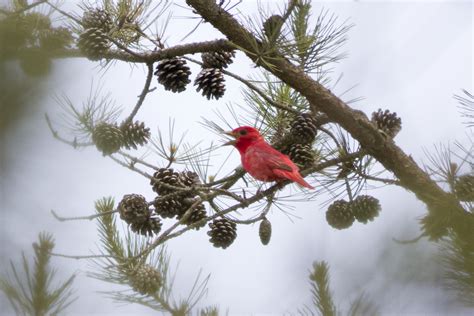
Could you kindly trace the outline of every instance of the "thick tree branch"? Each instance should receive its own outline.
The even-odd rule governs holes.
[[[324,112],[330,120],[339,124],[353,136],[370,155],[374,157],[387,169],[393,172],[400,180],[400,184],[415,193],[418,198],[426,203],[430,211],[438,214],[463,215],[464,210],[454,196],[444,191],[406,154],[396,145],[392,139],[383,136],[369,120],[363,112],[351,108],[331,92],[290,62],[284,57],[275,52],[270,56],[271,64],[259,62],[255,49],[255,43],[261,45],[257,38],[237,21],[234,17],[221,8],[213,0],[186,0],[187,4],[193,7],[205,20],[209,22],[246,53],[249,58],[276,76],[303,95],[310,102],[313,113]],[[448,225],[458,225],[451,221]]]
[[[103,58],[107,60],[118,60],[128,62],[149,64],[167,58],[205,52],[227,50],[232,50],[236,48],[229,41],[222,39],[191,43],[179,45],[154,51],[136,52],[132,54],[116,49],[112,49],[104,53]],[[85,58],[84,54],[78,49],[72,48],[70,49],[59,49],[48,51],[48,57],[55,59],[64,58]],[[24,48],[17,51],[15,55],[9,56],[12,58],[18,58],[24,56],[29,56],[29,54],[43,51],[39,48]]]

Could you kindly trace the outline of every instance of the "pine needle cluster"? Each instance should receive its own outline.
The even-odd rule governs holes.
[[[47,233],[39,233],[38,242],[33,243],[34,257],[32,266],[25,254],[23,254],[21,264],[15,264],[12,260],[10,263],[11,273],[4,277],[0,277],[0,289],[8,299],[16,314],[20,315],[59,315],[64,313],[65,311],[76,299],[73,295],[72,286],[76,275],[72,275],[63,282],[56,285],[52,284],[57,283],[56,270],[51,268],[50,261],[55,244],[52,235]]]

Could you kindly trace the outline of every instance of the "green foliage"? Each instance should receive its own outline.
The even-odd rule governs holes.
[[[439,248],[439,256],[444,269],[445,276],[444,280],[446,287],[455,293],[459,301],[463,303],[468,307],[474,308],[474,237],[472,233],[473,231],[474,225],[471,224],[471,229],[462,234],[451,232],[444,238],[440,241]]]
[[[336,315],[336,308],[333,301],[332,294],[329,287],[329,269],[327,264],[324,260],[320,262],[315,262],[313,265],[313,270],[310,275],[311,285],[312,288],[311,291],[313,298],[313,302],[314,306],[318,309],[320,314],[326,316],[331,316]]]
[[[302,98],[300,94],[287,85],[277,80],[277,78],[267,73],[263,73],[261,79],[258,79],[258,88],[264,91],[265,97],[252,89],[247,89],[243,90],[244,99],[248,106],[252,109],[252,113],[255,117],[257,124],[262,132],[268,132],[271,139],[277,135],[281,135],[289,128],[290,124],[295,117],[294,114],[282,109],[274,107],[269,103],[269,100],[276,102],[296,111],[304,111],[310,109],[306,99]]]
[[[50,268],[50,263],[51,253],[54,247],[54,240],[51,234],[45,233],[40,233],[38,243],[34,243],[33,247],[35,255],[33,268],[32,269],[24,253],[22,257],[22,271],[17,267],[20,266],[11,261],[11,274],[4,277],[0,277],[0,290],[5,294],[16,313],[23,315],[57,315],[62,314],[69,305],[75,300],[72,296],[72,286],[75,276],[73,275],[61,284],[54,286],[52,284],[56,274],[55,270]]]
[[[313,262],[313,269],[311,272],[309,277],[311,285],[312,302],[313,306],[307,306],[297,311],[301,315],[311,315],[332,316],[341,315],[342,313],[335,307],[333,295],[330,289],[329,278],[330,280],[329,271],[329,266],[325,261]],[[376,305],[370,301],[370,299],[362,292],[350,305],[347,315],[354,316],[374,316],[380,314]]]
[[[72,101],[66,96],[56,97],[57,102],[63,109],[64,114],[63,119],[64,120],[63,124],[74,134],[77,141],[87,142],[90,141],[94,128],[101,123],[115,124],[122,110],[111,99],[110,94],[103,95],[101,87],[100,86],[91,90],[87,100],[82,104],[82,108],[76,107]]]
[[[219,308],[216,306],[210,306],[212,307],[208,307],[201,310],[199,314],[201,316],[219,316]]]
[[[380,315],[380,313],[378,307],[372,302],[367,298],[366,294],[362,293],[363,294],[359,295],[357,299],[352,302],[349,310],[348,315],[353,316],[375,316]]]
[[[166,312],[176,315],[187,315],[207,292],[206,288],[209,276],[201,278],[201,272],[197,275],[189,295],[183,299],[177,300],[173,299],[173,289],[174,277],[171,277],[169,269],[170,257],[164,246],[146,253],[146,249],[149,244],[149,238],[134,234],[127,230],[123,238],[115,220],[114,202],[112,198],[104,198],[96,202],[96,209],[99,216],[98,226],[100,241],[101,256],[93,259],[98,268],[97,272],[91,272],[89,276],[108,282],[127,286],[132,288],[133,292],[116,291],[112,290],[106,293],[111,298],[118,301],[140,304],[162,312]],[[137,272],[141,270],[146,272],[137,279]],[[152,277],[147,276],[150,272]]]
[[[464,89],[462,90],[463,94],[464,95],[460,95],[458,94],[453,97],[460,103],[459,108],[462,116],[466,118],[468,120],[465,123],[467,127],[474,127],[474,95],[468,91]]]
[[[338,19],[334,14],[330,15],[328,11],[323,9],[316,19],[311,16],[312,8],[311,1],[308,0],[298,1],[290,18],[290,26],[292,37],[292,45],[286,45],[284,52],[289,58],[302,68],[305,72],[310,73],[314,72],[320,76],[320,81],[324,82],[329,70],[326,66],[332,63],[337,62],[346,56],[340,50],[347,40],[346,35],[348,31],[352,28],[352,24],[347,24],[346,22],[338,23]],[[316,21],[314,25],[311,25],[310,21]]]
[[[50,15],[32,11],[25,11],[19,1],[13,3],[14,11],[5,10],[0,13],[0,45],[0,63],[10,59],[19,59],[23,70],[27,74],[33,76],[43,76],[49,73],[52,54],[56,50],[69,48],[73,41],[72,35],[68,28],[53,26]]]

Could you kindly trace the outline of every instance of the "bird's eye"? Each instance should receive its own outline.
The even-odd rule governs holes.
[[[243,129],[244,130],[240,130],[239,133],[241,135],[246,135],[247,134],[247,130]]]

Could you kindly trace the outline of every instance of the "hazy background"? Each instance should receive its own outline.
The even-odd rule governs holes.
[[[469,314],[441,286],[441,270],[435,261],[436,245],[423,240],[413,245],[398,245],[391,238],[409,239],[419,234],[418,218],[425,213],[425,207],[410,193],[400,188],[386,187],[369,192],[381,200],[382,212],[377,219],[367,225],[356,223],[348,230],[333,230],[325,221],[325,209],[318,202],[294,203],[296,219],[292,222],[280,210],[274,209],[269,217],[273,225],[272,241],[267,247],[260,245],[257,226],[238,226],[238,237],[232,246],[225,250],[215,248],[207,241],[206,228],[188,233],[167,243],[174,265],[180,264],[174,293],[186,297],[199,270],[211,274],[209,293],[200,305],[218,304],[232,314],[281,314],[294,311],[310,300],[308,273],[314,260],[326,260],[330,266],[332,288],[337,306],[344,311],[362,290],[373,298],[383,314],[418,315],[450,315]],[[65,94],[78,106],[86,99],[92,85],[103,85],[102,91],[111,93],[117,105],[123,106],[125,117],[133,106],[145,80],[145,68],[140,65],[133,67],[121,61],[106,71],[84,59],[55,60],[53,72],[46,78],[34,81],[25,77],[17,65],[11,63],[4,70],[10,83],[15,80],[24,86],[23,96],[31,96],[23,113],[0,136],[1,272],[7,268],[9,257],[18,262],[22,250],[31,255],[31,245],[40,231],[52,231],[56,239],[56,252],[67,254],[87,254],[97,249],[97,233],[94,221],[58,223],[50,214],[51,208],[65,216],[92,215],[94,201],[104,196],[114,196],[118,202],[125,193],[140,193],[151,199],[154,195],[147,180],[105,158],[93,148],[76,150],[53,139],[44,118],[46,112],[52,117],[61,132],[61,111],[53,96]],[[403,128],[395,141],[419,163],[424,159],[423,149],[433,150],[433,144],[467,138],[452,95],[464,88],[473,92],[473,43],[472,2],[442,2],[337,2],[314,3],[315,16],[324,7],[339,16],[340,21],[347,19],[356,25],[349,33],[349,40],[345,48],[349,56],[336,66],[334,78],[343,73],[343,79],[332,90],[339,94],[356,85],[343,99],[348,100],[361,96],[366,98],[352,106],[369,114],[380,107],[396,111],[402,119]],[[147,98],[137,118],[146,122],[155,135],[158,127],[166,133],[169,118],[176,118],[176,134],[189,131],[186,141],[193,142],[203,140],[204,145],[219,138],[198,124],[202,116],[215,119],[214,108],[226,113],[226,103],[243,104],[240,83],[226,77],[227,91],[222,100],[209,102],[189,86],[186,92],[179,94],[166,93],[161,86]],[[84,274],[91,266],[85,261],[54,258],[53,263],[59,270],[59,275],[78,274],[75,286],[79,300],[68,309],[69,314],[152,315],[155,311],[136,305],[118,304],[102,297],[97,291],[110,289],[111,285],[87,278]],[[168,45],[176,44],[197,23],[197,19],[175,18],[168,27]],[[203,24],[187,41],[209,40],[221,36],[209,25]],[[243,55],[238,53],[237,61],[228,69],[244,76],[255,71]],[[245,1],[238,6],[243,13],[256,16],[257,1]],[[232,149],[223,147],[213,161],[216,167]],[[175,17],[192,16],[191,12],[174,6]],[[238,153],[233,150],[230,167],[239,165]],[[263,6],[275,8],[284,1],[266,1]],[[2,314],[8,315],[5,298],[1,296]],[[69,1],[65,9],[76,9]],[[199,70],[192,65],[193,78]],[[156,158],[150,155],[150,161],[157,162]]]

